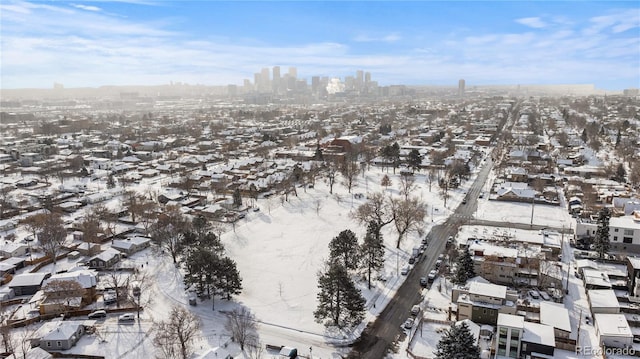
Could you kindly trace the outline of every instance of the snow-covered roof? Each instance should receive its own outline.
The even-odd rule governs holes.
[[[106,262],[113,258],[113,257],[121,255],[120,254],[120,252],[115,249],[111,248],[107,248],[107,249],[95,256],[90,259],[91,260],[95,259],[99,259]]]
[[[569,313],[566,307],[562,304],[544,301],[540,302],[540,323],[543,324],[548,325],[553,327],[567,332],[571,332],[571,328],[569,316]]]
[[[505,326],[503,327],[522,328],[524,324],[524,317],[520,316],[502,313],[499,313],[497,323],[498,327]]]
[[[592,308],[619,308],[620,306],[614,291],[613,289],[592,289],[587,291],[587,294]]]
[[[602,336],[633,337],[631,330],[624,314],[616,314],[600,313],[596,313],[594,316],[596,326],[598,327],[598,331],[601,337]]]
[[[531,343],[535,343],[551,347],[555,347],[555,340],[554,329],[552,326],[530,322],[524,322],[524,329],[522,337],[522,341],[525,341]]]
[[[9,284],[9,287],[14,287],[31,286],[40,285],[48,274],[46,273],[22,273],[24,274],[19,274],[13,277],[13,278]]]
[[[216,348],[210,348],[195,358],[198,359],[224,359],[231,358],[231,356],[228,351],[224,349],[219,347],[214,347]]]
[[[505,286],[488,283],[472,282],[469,286],[469,294],[472,294],[486,296],[505,299],[506,297],[506,292],[507,288]]]
[[[607,274],[602,271],[593,269],[589,269],[585,268],[583,271],[584,280],[586,285],[611,288],[611,283]]]
[[[60,273],[52,275],[49,279],[46,280],[44,284],[51,282],[53,280],[63,280],[61,281],[73,280],[77,282],[85,289],[95,287],[97,284],[97,277],[94,271],[85,269],[70,272]]]
[[[41,340],[66,340],[70,338],[77,330],[79,326],[83,325],[84,321],[77,321],[72,320],[68,321],[53,321],[47,322],[40,327],[36,332],[33,337],[36,338],[40,337]]]

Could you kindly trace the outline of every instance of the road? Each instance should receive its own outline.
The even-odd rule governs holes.
[[[399,288],[394,296],[377,318],[363,333],[359,340],[355,344],[348,358],[383,358],[392,344],[402,332],[401,325],[409,316],[411,306],[421,301],[421,287],[419,283],[419,278],[426,275],[433,268],[439,254],[444,253],[447,237],[456,235],[459,227],[467,221],[465,218],[471,218],[476,210],[478,196],[482,189],[487,179],[492,166],[490,155],[485,161],[476,179],[469,189],[466,196],[467,203],[459,205],[451,216],[443,223],[433,227],[429,233],[430,240],[427,250],[410,272],[404,282]]]

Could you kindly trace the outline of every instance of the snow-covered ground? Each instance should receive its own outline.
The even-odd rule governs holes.
[[[117,324],[117,316],[111,316],[98,326],[98,333],[84,336],[70,352],[105,355],[109,358],[148,358],[154,356],[155,350],[150,332],[154,320],[165,319],[172,306],[179,305],[189,309],[200,318],[201,331],[195,346],[198,352],[210,347],[225,346],[234,354],[240,352],[224,329],[225,313],[240,306],[248,308],[260,323],[258,329],[261,344],[296,346],[302,356],[312,354],[314,358],[333,358],[348,352],[350,348],[343,346],[357,337],[368,321],[374,320],[405,278],[398,271],[408,260],[412,248],[422,240],[415,232],[403,239],[400,250],[395,249],[396,234],[392,224],[384,228],[383,233],[387,249],[385,267],[379,275],[385,281],[375,281],[371,290],[366,289],[366,282],[360,279],[357,283],[367,301],[367,314],[364,323],[353,331],[329,331],[321,324],[315,322],[312,314],[316,307],[317,275],[328,255],[328,243],[343,230],[350,229],[362,239],[366,228],[351,218],[350,213],[366,200],[366,194],[382,191],[397,196],[399,192],[399,176],[385,170],[373,168],[364,177],[359,176],[351,194],[338,182],[330,195],[327,183],[320,181],[312,188],[298,188],[298,197],[290,196],[287,202],[278,197],[257,200],[258,212],[251,211],[234,228],[228,225],[222,237],[228,255],[236,261],[243,280],[243,291],[230,302],[221,299],[198,301],[197,307],[188,305],[181,274],[168,257],[150,249],[132,256],[127,261],[156,277],[151,291],[153,300],[134,325]],[[465,181],[459,189],[451,190],[446,208],[435,183],[430,190],[425,175],[417,173],[414,193],[428,205],[423,229],[425,233],[435,224],[444,221],[462,199],[474,179]],[[480,201],[476,215],[479,219],[526,224],[531,223],[531,204],[489,201],[486,196]],[[425,322],[411,333],[412,341],[404,339],[396,357],[406,357],[405,351],[409,344],[412,351],[429,356],[437,343],[444,324]],[[425,293],[424,314],[435,320],[447,320],[451,283],[441,286],[440,279]],[[535,205],[533,223],[553,227],[571,227],[571,220],[563,207]],[[572,325],[576,324],[579,311],[587,308],[586,297],[577,278],[571,276],[570,286]],[[503,229],[464,227],[457,240],[474,235]],[[160,179],[152,181],[143,180],[138,189],[148,191],[159,189]],[[583,326],[581,340],[595,339],[592,327]],[[64,261],[44,270],[55,271],[74,265]],[[391,178],[392,186],[385,188],[380,186],[381,178],[386,174]],[[363,198],[355,198],[354,193],[363,193]]]

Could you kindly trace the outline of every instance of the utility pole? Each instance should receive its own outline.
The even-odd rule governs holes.
[[[535,197],[536,196],[532,197],[532,204],[531,217],[530,224],[532,227],[533,223],[534,209],[535,201]]]
[[[577,338],[576,342],[577,346],[580,346],[580,333],[582,318],[582,308],[580,311],[578,326]]]

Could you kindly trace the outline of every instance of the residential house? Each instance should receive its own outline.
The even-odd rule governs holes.
[[[79,297],[82,305],[86,305],[92,303],[96,295],[97,277],[97,273],[95,271],[79,268],[75,268],[63,273],[58,273],[53,275],[43,283],[43,287],[46,288],[45,292],[46,298],[45,302],[48,300],[64,299],[72,297]],[[55,280],[62,281],[72,281],[78,283],[80,286],[81,290],[75,291],[76,290],[71,291],[63,286],[61,287],[47,287],[47,284]]]
[[[82,242],[74,249],[77,251],[82,255],[85,256],[94,256],[101,252],[101,248],[100,244],[93,243],[87,242]]]
[[[129,237],[124,240],[114,240],[112,243],[111,248],[115,249],[123,253],[128,256],[149,247],[151,239],[147,237],[141,237],[137,236],[135,237]]]
[[[521,343],[521,349],[520,354],[527,358],[553,358],[555,350],[555,342],[554,327],[547,325],[530,322],[524,322],[523,329],[523,333]]]
[[[14,276],[10,283],[8,284],[9,288],[13,289],[16,296],[28,295],[32,295],[36,293],[41,287],[44,280],[50,277],[51,273],[22,273]]]
[[[116,263],[120,261],[121,255],[119,251],[113,248],[109,248],[91,258],[88,262],[90,268],[99,270],[112,268]]]
[[[497,330],[497,339],[495,355],[495,359],[510,358],[553,358],[555,350],[555,344],[554,329],[552,326],[530,322],[525,322],[524,317],[502,313],[498,315]]]
[[[619,217],[611,217],[609,223],[610,252],[640,253],[640,211],[634,211],[633,214]],[[576,238],[581,239],[594,239],[598,226],[595,220],[581,218],[576,221]]]
[[[6,258],[13,257],[21,257],[26,255],[29,251],[29,247],[27,244],[16,242],[6,242],[0,248],[0,255]]]
[[[629,298],[637,298],[633,301],[640,301],[640,257],[635,257],[627,256],[626,259],[628,279],[627,281],[628,287]]]
[[[506,286],[499,285],[480,281],[473,281],[468,284],[468,289],[464,290],[460,290],[456,293],[452,293],[453,302],[457,303],[457,320],[469,319],[477,323],[494,325],[496,324],[499,313],[515,314],[517,309],[516,304],[518,296],[516,291],[508,291]]]
[[[498,315],[497,322],[497,332],[495,358],[519,358],[524,324],[524,318],[525,317],[502,313]]]
[[[567,309],[563,304],[544,301],[540,301],[540,324],[548,325],[548,326],[553,327],[556,344],[555,343],[556,348],[564,347],[563,343],[576,343],[569,340],[574,338],[569,338],[572,336],[572,332],[568,308]]]
[[[224,348],[216,347],[214,348],[210,348],[206,350],[201,354],[196,357],[196,359],[232,359],[233,357]]]
[[[612,285],[608,275],[604,272],[599,270],[584,268],[586,269],[582,269],[582,274],[585,287],[586,290],[595,289],[608,289],[612,288]]]
[[[629,347],[633,345],[633,334],[624,314],[618,314],[596,313],[594,316],[596,332],[601,346],[621,348]]]
[[[86,332],[86,325],[85,321],[69,321],[53,320],[55,321],[46,322],[37,330],[31,338],[31,346],[38,346],[47,351],[67,350],[73,347]]]
[[[615,314],[620,313],[620,306],[617,298],[615,293],[613,289],[591,289],[587,291],[587,295],[590,308],[592,314],[601,313]]]

